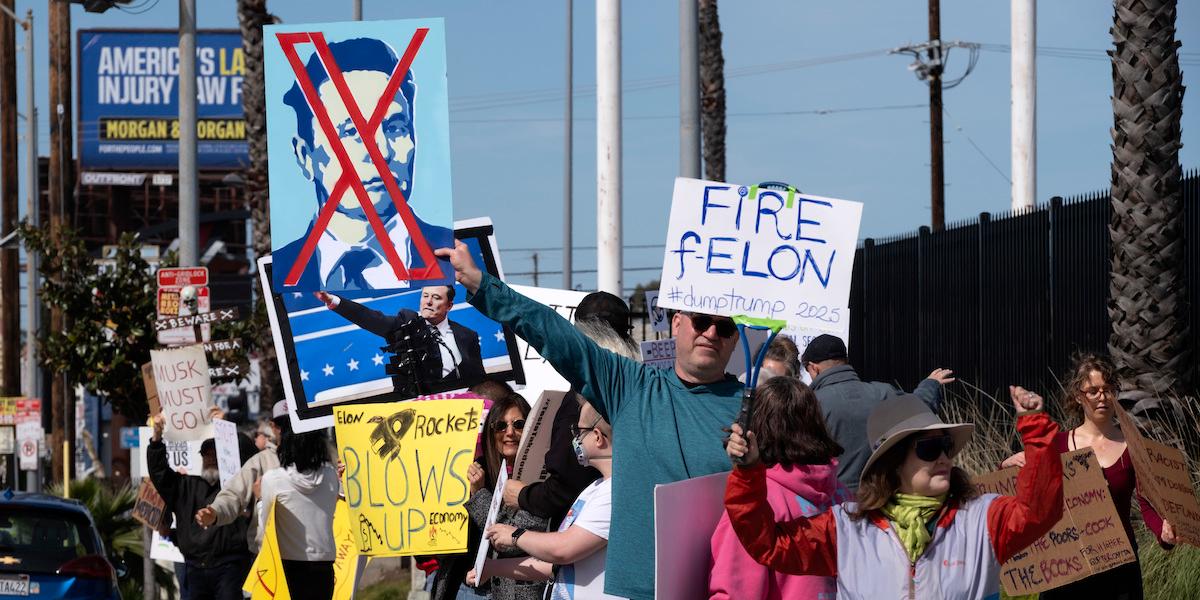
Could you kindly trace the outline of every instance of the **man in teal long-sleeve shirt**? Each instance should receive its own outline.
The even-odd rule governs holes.
[[[438,250],[437,254],[452,261],[457,279],[470,293],[469,302],[489,317],[512,328],[556,368],[615,429],[611,528],[606,561],[605,592],[635,600],[655,598],[655,563],[653,495],[654,486],[729,470],[729,463],[723,447],[723,428],[734,421],[740,408],[742,385],[724,370],[739,338],[730,318],[678,313],[671,323],[676,342],[676,361],[674,371],[652,368],[600,348],[550,308],[518,294],[502,282],[476,268],[465,245],[458,241],[455,248]]]

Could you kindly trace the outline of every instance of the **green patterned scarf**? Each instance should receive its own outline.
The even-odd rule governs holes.
[[[946,499],[946,495],[934,497],[896,493],[881,510],[892,523],[910,558],[910,562],[914,563],[923,552],[931,540],[931,533],[927,525],[941,509]]]

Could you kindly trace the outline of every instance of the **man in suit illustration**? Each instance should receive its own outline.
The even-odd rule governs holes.
[[[347,188],[303,271],[295,289],[355,290],[408,288],[408,281],[398,280],[380,241],[392,244],[405,268],[413,270],[428,266],[419,255],[418,243],[397,210],[398,198],[392,198],[346,106],[315,52],[304,68],[330,118],[337,140],[330,140],[299,85],[294,83],[282,100],[296,112],[296,131],[291,144],[301,174],[312,183],[315,197],[314,218],[303,235],[273,252],[279,282],[290,272],[314,226],[316,215],[329,200],[345,169],[334,152],[343,149],[383,226],[389,239],[381,241],[368,220],[353,186]],[[357,38],[328,44],[330,50],[364,118],[370,118],[399,61],[392,47],[379,39]],[[417,149],[413,114],[416,88],[411,69],[394,95],[373,138],[400,193],[411,200],[414,163]],[[414,211],[415,224],[431,249],[453,246],[452,230],[424,222]],[[442,279],[421,282],[453,284],[453,269],[442,260]]]
[[[324,292],[315,292],[316,297],[330,309],[360,327],[391,342],[395,333],[419,318],[428,329],[427,345],[421,355],[420,367],[422,377],[430,383],[452,381],[464,388],[483,380],[485,374],[482,362],[479,336],[475,331],[447,318],[454,303],[455,289],[451,286],[427,286],[422,289],[419,312],[402,308],[396,316],[390,316],[353,301]]]

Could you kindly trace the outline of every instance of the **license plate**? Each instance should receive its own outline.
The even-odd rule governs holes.
[[[0,575],[0,595],[9,596],[28,596],[30,593],[30,579],[28,575]]]

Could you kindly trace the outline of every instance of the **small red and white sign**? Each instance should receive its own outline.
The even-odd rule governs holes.
[[[21,421],[16,428],[17,448],[20,470],[37,470],[37,464],[39,444],[44,438],[44,431],[40,423],[35,421]]]
[[[187,286],[207,286],[209,282],[209,275],[207,267],[185,267],[181,268],[162,268],[157,271],[158,288],[171,288],[180,289]]]

